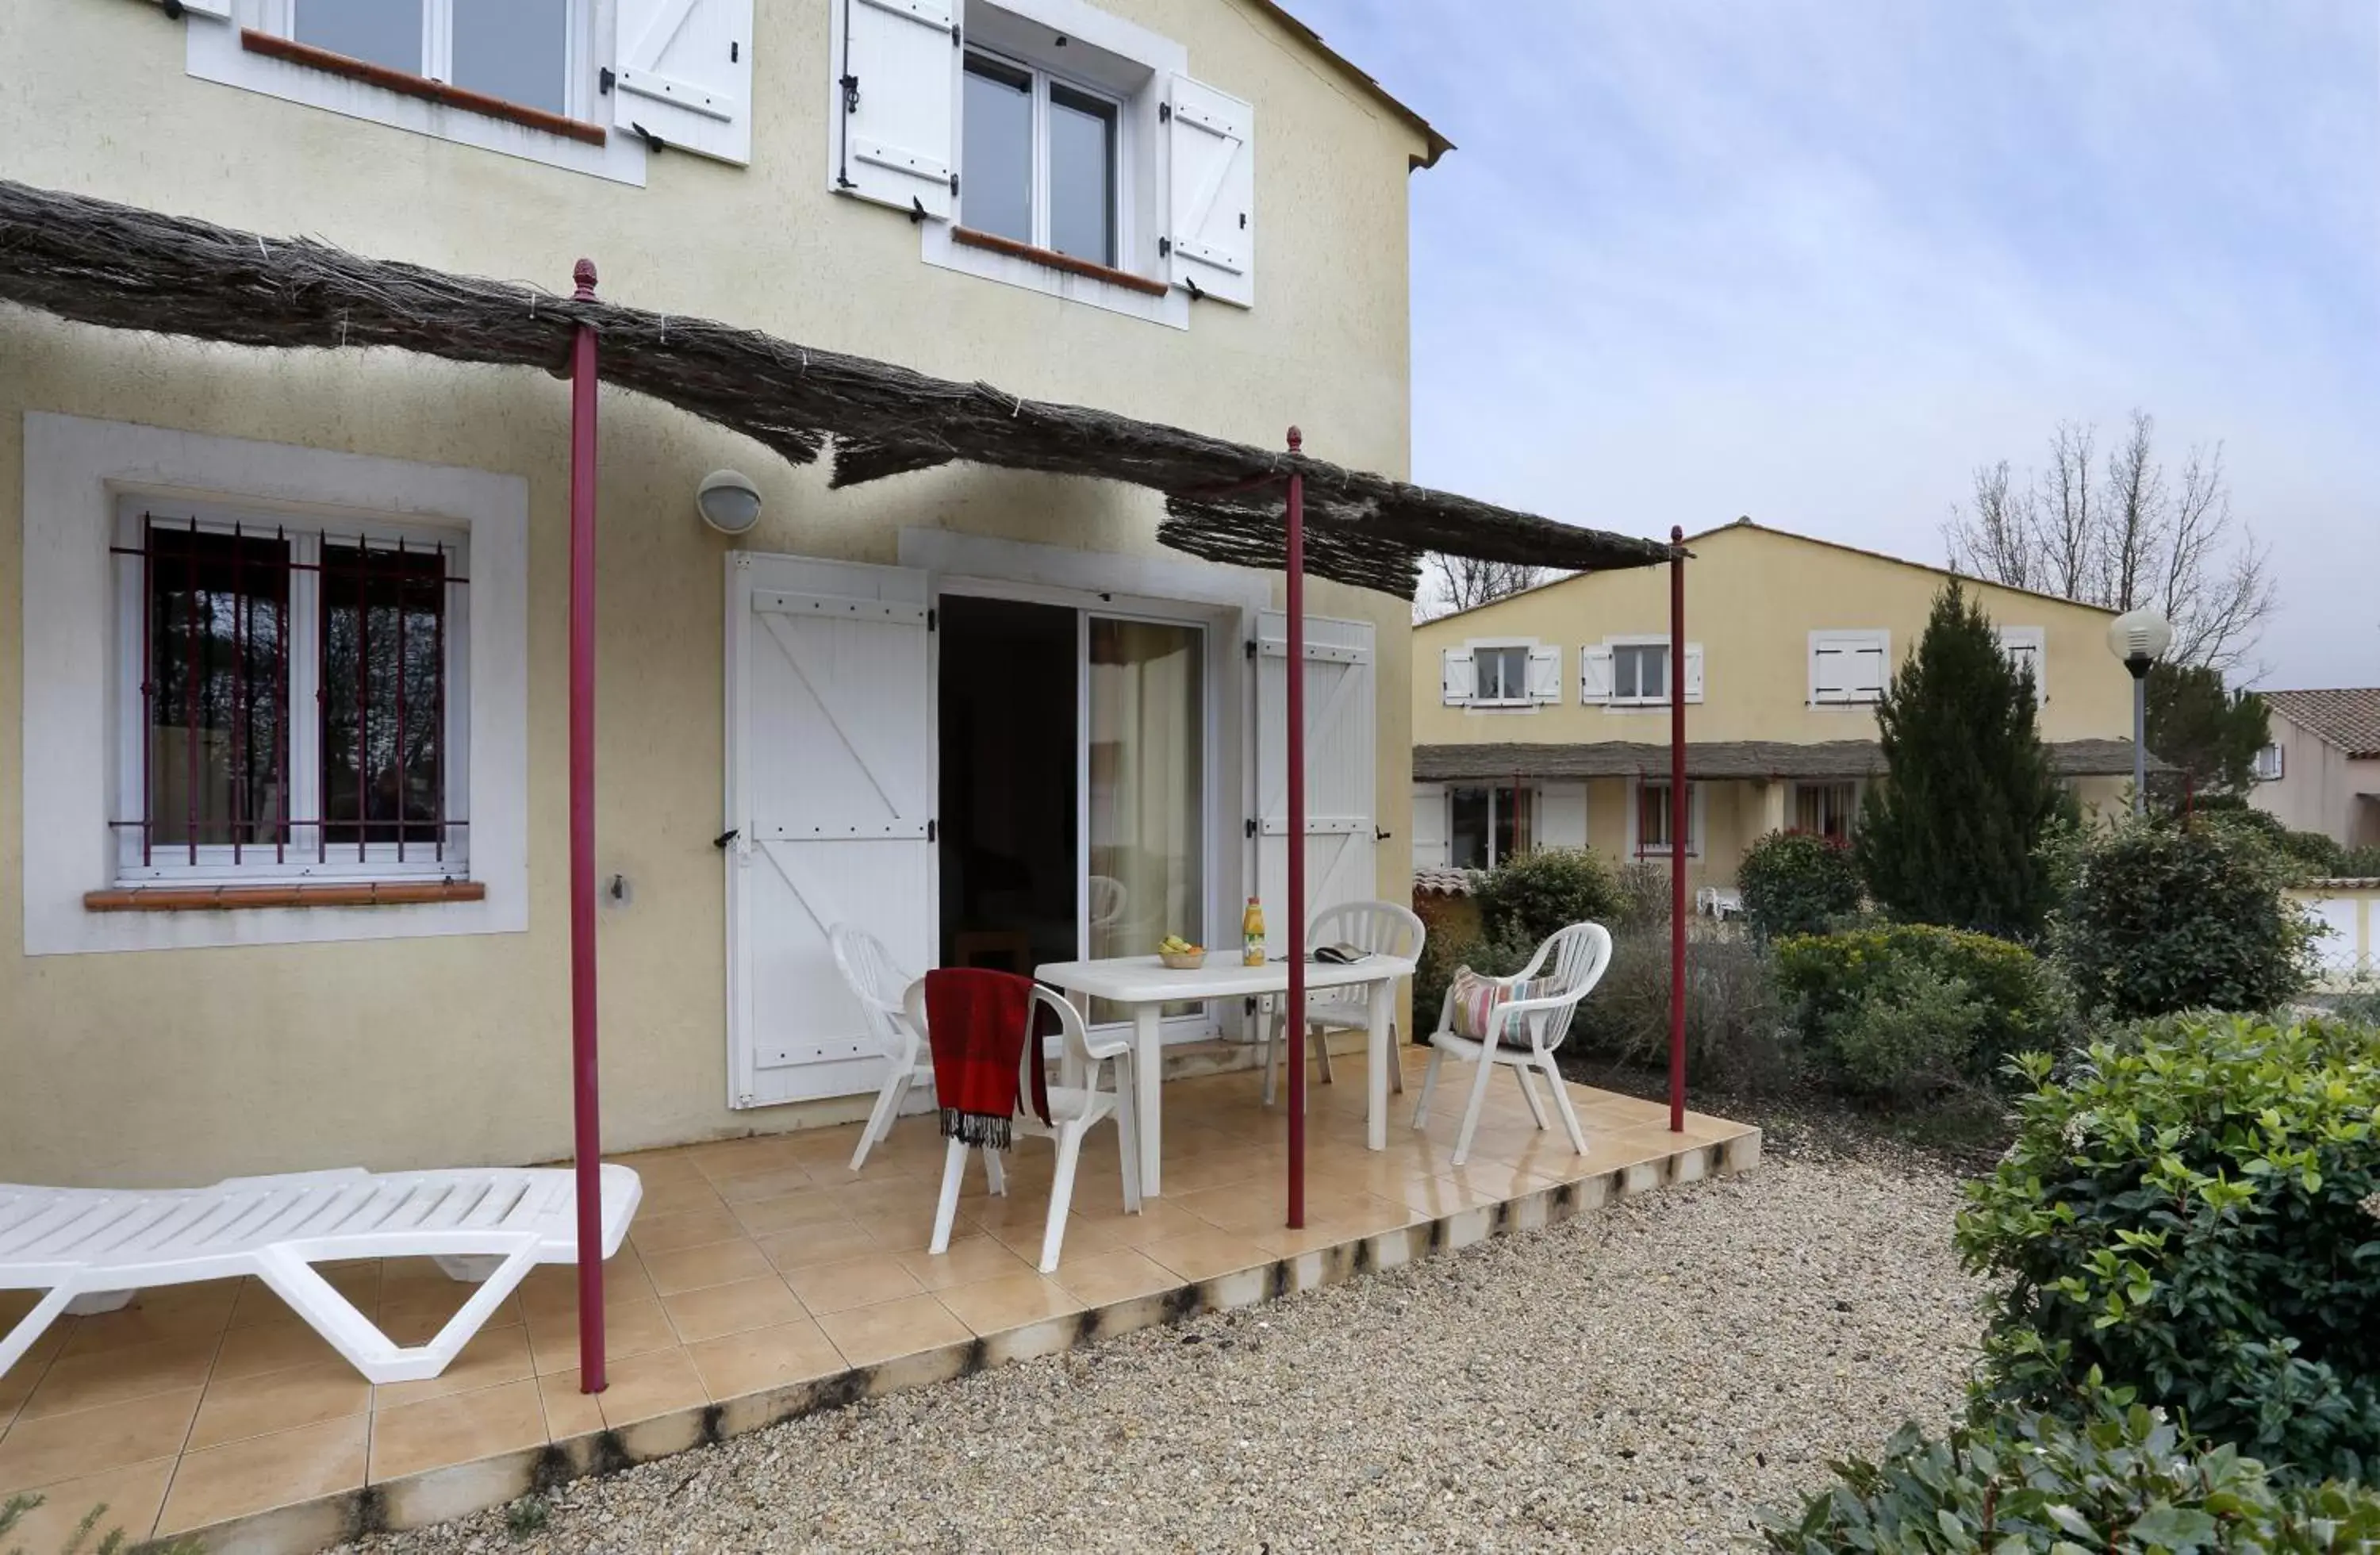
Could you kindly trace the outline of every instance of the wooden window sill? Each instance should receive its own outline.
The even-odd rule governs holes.
[[[423,881],[239,885],[158,885],[118,888],[89,892],[83,899],[87,912],[169,912],[298,907],[390,906],[484,900],[487,889],[480,881]]]
[[[952,239],[960,245],[1007,255],[1070,273],[1111,284],[1148,296],[1161,298],[1170,294],[1168,285],[1129,272],[964,226],[953,226]]]
[[[352,57],[254,29],[242,29],[241,44],[246,51],[354,79],[415,98],[485,115],[596,146],[606,144],[607,133],[602,127]]]

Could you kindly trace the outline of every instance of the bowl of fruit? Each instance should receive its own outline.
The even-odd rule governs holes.
[[[1190,942],[1177,935],[1168,935],[1159,947],[1159,956],[1164,966],[1174,970],[1195,970],[1202,967],[1206,957],[1204,947]]]

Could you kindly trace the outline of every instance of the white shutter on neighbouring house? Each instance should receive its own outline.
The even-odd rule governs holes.
[[[932,219],[950,219],[955,210],[956,108],[963,55],[953,0],[831,0],[830,117],[834,134],[829,168],[831,188]]]
[[[1412,821],[1414,866],[1416,870],[1447,868],[1450,861],[1446,787],[1439,784],[1416,784],[1412,790]]]
[[[1689,643],[1685,651],[1683,683],[1684,699],[1692,704],[1701,702],[1704,695],[1704,651],[1701,645]]]
[[[1306,722],[1306,911],[1309,917],[1330,905],[1377,898],[1375,784],[1377,775],[1374,633],[1371,624],[1309,616],[1305,625],[1305,700]],[[1268,954],[1282,954],[1302,940],[1302,930],[1287,923],[1287,770],[1283,719],[1286,703],[1286,619],[1269,610],[1258,616],[1258,826],[1257,893],[1267,909]]]
[[[1445,705],[1467,705],[1475,699],[1476,689],[1476,667],[1473,653],[1468,648],[1442,650],[1442,699]]]
[[[1172,281],[1199,295],[1245,308],[1254,302],[1255,173],[1252,105],[1188,78],[1174,76],[1166,110],[1169,121],[1170,215],[1165,233]]]
[[[736,552],[729,560],[727,1014],[731,1106],[746,1107],[876,1091],[886,1061],[832,959],[828,932],[844,922],[873,933],[900,968],[920,974],[935,963],[935,845],[928,576],[919,571]]]
[[[1530,648],[1527,657],[1527,685],[1529,699],[1538,703],[1557,703],[1560,698],[1560,650],[1556,647],[1542,646]]]
[[[1612,694],[1613,674],[1613,654],[1609,646],[1587,645],[1582,649],[1582,702],[1587,705],[1608,703]]]
[[[666,146],[739,164],[750,162],[752,58],[754,0],[615,0],[615,39],[612,87],[612,122]]]
[[[1582,849],[1588,844],[1587,792],[1585,783],[1548,783],[1538,790],[1538,844],[1549,848]]]

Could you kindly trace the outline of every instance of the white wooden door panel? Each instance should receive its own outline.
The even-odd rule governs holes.
[[[731,1104],[742,1107],[876,1089],[882,1062],[832,961],[828,934],[837,923],[856,924],[883,941],[897,965],[920,973],[933,962],[934,891],[929,618],[924,573],[742,553],[731,560],[730,587],[730,874],[729,889]]]
[[[1305,626],[1306,821],[1305,839],[1307,917],[1336,903],[1377,897],[1376,841],[1377,714],[1372,626],[1367,623],[1309,617]],[[1303,929],[1287,921],[1288,837],[1286,735],[1287,653],[1285,616],[1268,611],[1259,616],[1257,693],[1258,891],[1267,910],[1268,954],[1283,954],[1298,942]]]

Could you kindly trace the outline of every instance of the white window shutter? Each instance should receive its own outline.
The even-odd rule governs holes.
[[[1860,647],[1852,656],[1852,687],[1854,699],[1868,701],[1880,699],[1888,684],[1889,676],[1887,665],[1887,650],[1879,644]]]
[[[1442,650],[1442,692],[1444,705],[1467,705],[1475,699],[1476,688],[1476,672],[1473,652],[1467,648]]]
[[[1305,624],[1306,808],[1305,847],[1308,918],[1331,905],[1378,898],[1376,818],[1377,723],[1374,630],[1371,624],[1313,616]],[[1288,847],[1285,714],[1287,684],[1286,618],[1276,611],[1258,613],[1257,784],[1259,806],[1257,879],[1252,889],[1267,908],[1269,954],[1279,954],[1298,942],[1299,930],[1285,913]]]
[[[1608,703],[1612,696],[1613,674],[1613,655],[1610,647],[1603,645],[1587,645],[1582,649],[1582,702],[1590,705]]]
[[[953,0],[830,0],[829,113],[835,130],[828,171],[833,190],[939,221],[954,215],[959,78],[964,58]]]
[[[1704,698],[1704,650],[1702,645],[1690,643],[1685,649],[1683,681],[1684,699],[1691,703],[1699,703]]]
[[[613,124],[666,146],[742,165],[750,163],[754,0],[615,0],[615,42],[611,94]]]
[[[1558,703],[1560,699],[1560,651],[1557,647],[1540,646],[1531,648],[1527,655],[1529,700],[1539,703]]]
[[[1165,235],[1172,280],[1197,295],[1244,307],[1254,304],[1255,171],[1252,105],[1185,77],[1172,77],[1169,103],[1170,212]]]
[[[1412,830],[1415,869],[1443,869],[1449,866],[1448,802],[1445,785],[1437,784],[1415,784],[1412,795]]]

